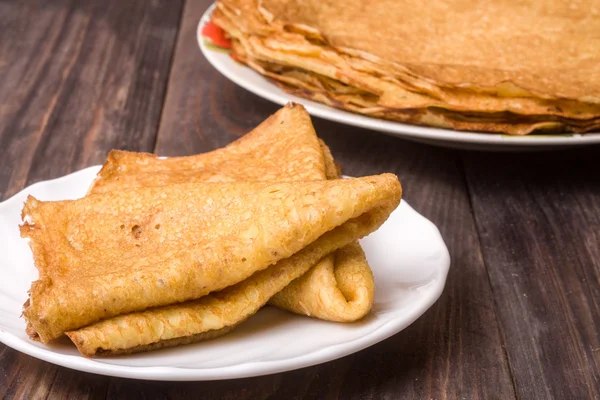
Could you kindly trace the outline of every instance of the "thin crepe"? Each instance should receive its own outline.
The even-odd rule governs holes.
[[[125,354],[196,342],[220,336],[228,332],[259,309],[270,298],[272,304],[280,301],[279,307],[300,313],[338,321],[352,321],[361,317],[369,311],[373,300],[374,286],[372,275],[360,246],[356,242],[327,255],[312,268],[310,259],[300,259],[296,256],[269,268],[232,287],[194,301],[113,318],[67,333],[82,354],[87,356]],[[308,116],[301,106],[290,105],[262,124],[268,128],[278,127],[291,129],[278,130],[258,128],[246,136],[243,142],[253,148],[254,157],[270,159],[265,153],[266,146],[256,146],[257,143],[268,143],[280,153],[276,162],[266,163],[272,167],[279,164],[284,171],[288,165],[295,165],[295,158],[307,152],[300,150],[303,146],[317,147],[316,137]],[[110,186],[104,180],[118,178],[120,170],[135,175],[137,159],[143,165],[158,161],[153,156],[134,153],[113,152],[104,170],[113,172],[97,179],[90,191],[105,190]],[[339,176],[340,172],[325,144],[319,140],[325,163],[324,175],[331,179]],[[284,118],[278,123],[268,123],[288,113],[304,117],[305,124],[286,125],[289,118]],[[197,164],[204,165],[202,159],[218,156],[219,151],[201,155],[181,158],[188,167],[193,159]],[[228,147],[229,152],[239,155],[239,143],[235,142]],[[219,176],[227,176],[227,163],[223,163],[224,170]],[[260,175],[260,170],[248,176]],[[170,163],[173,168],[178,163]],[[290,154],[289,149],[297,150]],[[295,145],[289,146],[291,140]]]
[[[596,34],[600,29],[600,5],[599,1],[577,2],[562,0],[528,1],[504,0],[473,3],[442,0],[428,2],[426,7],[412,0],[378,0],[367,3],[348,1],[325,2],[318,0],[219,0],[244,17],[246,30],[263,34],[267,31],[261,26],[264,20],[269,20],[274,31],[278,31],[278,26],[300,25],[308,28],[335,49],[354,49],[407,68],[415,76],[452,87],[463,86],[467,83],[472,87],[489,90],[510,84],[529,93],[549,98],[568,98],[600,103],[600,38]]]
[[[329,150],[319,142],[308,114],[301,105],[290,103],[271,116],[250,132],[226,147],[207,153],[185,157],[175,157],[160,159],[155,155],[146,153],[133,153],[121,151],[112,151],[88,192],[94,194],[140,187],[157,186],[176,183],[203,182],[270,181],[294,180],[305,181],[326,179],[326,170],[331,162]]]
[[[190,181],[227,181],[234,180],[247,181],[276,180],[289,181],[340,178],[340,173],[327,146],[317,138],[308,114],[301,105],[290,104],[280,110],[242,138],[222,149],[194,156],[160,159],[151,154],[116,151],[111,152],[105,164],[90,189],[90,193],[99,193],[143,186],[151,186]],[[371,271],[359,245],[355,244],[352,249],[340,250],[340,254],[318,264],[313,270],[274,296],[270,303],[286,310],[327,320],[350,322],[360,319],[369,312],[373,302],[375,288]],[[351,271],[352,276],[347,276],[342,271]]]
[[[297,253],[321,237],[321,245],[328,253],[361,237],[380,225],[400,201],[400,187],[396,176],[385,174],[380,176],[343,180],[284,183],[195,183],[143,188],[93,195],[73,201],[41,202],[29,196],[23,210],[22,236],[28,238],[40,276],[32,285],[23,313],[28,323],[28,334],[46,343],[64,333],[113,316],[195,299],[243,281],[253,274]],[[329,237],[342,230],[348,240],[337,243]]]
[[[299,278],[292,282],[272,298],[269,303],[280,308],[330,321],[347,322],[356,321],[358,316],[363,317],[370,309],[373,302],[373,278],[363,251],[358,243],[353,243],[338,250],[324,259],[313,268]]]
[[[222,335],[257,312],[273,296],[295,279],[304,274],[320,260],[327,264],[325,268],[332,266],[332,253],[341,248],[346,249],[348,244],[376,229],[387,217],[397,202],[393,201],[331,230],[297,253],[235,285],[192,301],[170,306],[151,309],[146,311],[117,316],[66,334],[82,354],[89,357],[100,354],[126,354],[199,341]],[[346,269],[346,261],[342,260],[342,268]],[[317,263],[316,270],[322,270]],[[346,283],[345,277],[340,281]],[[293,302],[292,307],[298,303]]]
[[[460,12],[455,18],[431,22],[423,36],[421,23],[397,23],[406,20],[405,9],[417,17],[427,9],[407,1],[399,3],[382,0],[370,3],[368,12],[362,3],[336,3],[284,1],[220,0],[212,20],[224,28],[233,39],[233,51],[237,59],[263,74],[280,82],[282,88],[294,94],[341,108],[371,116],[445,128],[507,133],[521,135],[540,130],[586,132],[600,127],[600,103],[597,92],[600,75],[597,62],[590,62],[599,52],[586,53],[585,49],[597,48],[597,37],[587,34],[599,25],[600,18],[591,16],[585,24],[569,31],[577,40],[575,44],[569,45],[562,32],[541,24],[523,26],[521,17],[511,22],[508,16],[523,6],[509,0],[493,7],[506,26],[491,30],[494,35],[472,35],[472,23],[460,26],[443,39],[457,38],[458,46],[480,41],[485,47],[481,54],[462,50],[451,52],[458,64],[445,64],[419,58],[422,46],[434,47],[441,42],[428,34],[446,28],[454,22],[478,20],[481,13],[490,8],[486,4]],[[535,58],[539,52],[513,52],[507,58],[502,46],[523,45],[526,41],[513,40],[515,35],[543,38],[542,52],[555,45],[567,46],[568,52],[553,52],[560,59],[575,47],[583,51],[568,65]],[[569,12],[559,7],[560,2],[548,2],[559,24],[571,23]],[[448,15],[454,15],[456,4],[437,0],[432,6],[445,8]],[[337,85],[313,86],[315,73],[319,82],[328,79],[336,81]],[[417,34],[387,37],[390,30],[410,33],[410,29],[418,29]],[[544,8],[529,7],[524,15],[544,15]],[[424,51],[425,56],[436,57],[444,51]],[[452,79],[436,81],[433,75]],[[291,78],[289,70],[302,73]],[[348,94],[348,88],[360,91]],[[371,10],[380,15],[373,19]],[[485,41],[499,41],[493,46]],[[592,80],[592,86],[583,83]]]

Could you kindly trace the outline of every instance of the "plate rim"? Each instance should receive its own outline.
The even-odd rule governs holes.
[[[324,363],[353,354],[382,341],[405,329],[426,312],[440,297],[444,289],[451,262],[449,251],[437,226],[413,209],[406,201],[402,200],[406,211],[417,215],[421,223],[428,225],[441,253],[435,277],[428,282],[428,296],[424,297],[419,307],[407,311],[404,319],[390,319],[369,333],[351,340],[325,347],[300,356],[274,360],[246,362],[230,366],[199,368],[164,366],[143,367],[112,364],[86,358],[80,355],[66,355],[39,346],[0,328],[0,342],[18,351],[42,360],[67,368],[110,376],[148,380],[179,381],[194,381],[217,380],[245,378],[279,373]],[[14,206],[14,201],[19,201],[36,187],[53,185],[59,182],[77,178],[81,175],[89,174],[100,169],[101,165],[95,165],[52,179],[37,182],[27,187],[0,203],[0,210]]]
[[[207,9],[199,21],[196,31],[196,38],[199,48],[206,59],[217,71],[235,84],[262,98],[283,106],[291,101],[302,104],[311,115],[328,120],[352,126],[373,130],[397,137],[436,144],[489,146],[500,151],[502,147],[516,150],[520,148],[540,148],[571,147],[588,145],[600,143],[600,132],[592,132],[583,134],[573,133],[566,133],[570,136],[543,137],[532,135],[517,136],[480,132],[463,131],[407,124],[388,120],[374,118],[337,109],[330,106],[285,93],[277,93],[280,89],[261,75],[247,67],[250,72],[256,74],[268,87],[250,82],[237,75],[226,64],[235,63],[229,56],[226,62],[221,62],[219,56],[224,53],[210,49],[206,44],[201,34],[202,27],[208,22],[217,4],[213,3]]]

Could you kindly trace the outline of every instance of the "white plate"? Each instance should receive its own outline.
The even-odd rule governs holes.
[[[295,315],[270,307],[264,308],[228,335],[210,341],[135,355],[108,358],[86,359],[65,339],[63,343],[47,346],[31,340],[26,336],[24,320],[20,316],[31,282],[38,277],[28,245],[19,235],[20,213],[26,197],[30,194],[41,200],[74,199],[83,196],[100,167],[94,166],[57,179],[37,183],[25,189],[0,205],[0,321],[0,341],[17,350],[46,361],[74,369],[106,375],[153,380],[210,380],[249,377],[291,370],[329,361],[358,351],[385,339],[404,329],[425,312],[438,298],[443,290],[450,262],[449,254],[437,228],[403,201],[379,230],[361,241],[375,276],[376,293],[373,311],[360,322],[351,324],[333,323]]]
[[[202,52],[211,65],[231,81],[257,95],[278,104],[283,105],[290,101],[296,102],[304,105],[308,112],[312,115],[345,124],[370,129],[406,139],[440,146],[478,150],[515,151],[549,149],[586,145],[600,142],[600,133],[572,134],[549,136],[536,135],[520,136],[512,136],[497,134],[468,132],[418,126],[369,117],[341,110],[289,94],[253,70],[234,61],[226,52],[212,49],[206,45],[201,35],[201,28],[209,21],[214,5],[205,12],[197,28],[197,39]]]

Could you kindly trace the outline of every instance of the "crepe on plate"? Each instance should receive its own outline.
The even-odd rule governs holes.
[[[218,0],[212,20],[224,29],[232,39],[234,57],[277,82],[292,93],[344,109],[376,117],[447,128],[505,133],[521,135],[537,131],[559,131],[586,132],[600,128],[600,38],[594,33],[600,31],[600,4],[595,2],[577,7],[565,0],[555,0],[523,2],[512,0],[463,4],[446,0],[429,1],[426,8],[416,1],[379,0],[368,2],[336,2],[285,0]]]
[[[191,181],[278,181],[329,179],[340,178],[340,173],[327,146],[317,138],[309,116],[301,105],[289,104],[267,119],[251,132],[224,148],[207,153],[192,156],[161,159],[152,154],[112,151],[88,193],[100,193],[143,186],[152,186]],[[356,244],[321,261],[308,273],[299,278],[271,299],[270,304],[298,313],[323,319],[342,322],[356,321],[368,313],[372,306],[374,295],[374,283],[372,273],[360,246]]]
[[[399,203],[400,187],[395,175],[384,174],[379,176],[328,181],[281,183],[193,183],[143,188],[93,195],[77,200],[41,202],[29,196],[23,210],[22,236],[28,238],[40,276],[33,284],[23,314],[28,323],[28,334],[46,343],[68,331],[117,315],[195,299],[243,281],[253,274],[293,255],[301,260],[310,259],[311,266],[324,256],[360,238],[378,227]]]
[[[29,238],[40,279],[33,284],[23,312],[30,336],[45,343],[66,332],[84,355],[141,351],[214,337],[224,333],[254,313],[274,295],[321,260],[331,265],[333,252],[345,246],[336,262],[351,272],[357,259],[361,263],[358,246],[350,244],[380,226],[400,201],[401,189],[396,176],[385,174],[379,176],[345,180],[277,183],[259,182],[239,183],[196,182],[137,188],[94,194],[80,200],[56,202],[41,202],[29,196],[23,211],[22,236]],[[323,157],[323,149],[313,153]]]

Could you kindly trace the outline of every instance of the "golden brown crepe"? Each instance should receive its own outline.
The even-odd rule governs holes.
[[[358,243],[353,243],[338,250],[324,259],[308,272],[292,282],[270,300],[269,304],[301,314],[318,317],[325,320],[343,322],[351,322],[367,314],[373,303],[374,286],[372,274],[369,268],[363,251]]]
[[[526,3],[511,0],[464,5],[444,0],[437,0],[424,6],[416,1],[377,0],[370,2],[334,2],[286,0],[219,0],[212,19],[233,38],[233,52],[237,59],[263,74],[278,81],[283,88],[295,94],[341,108],[371,116],[447,128],[525,134],[540,130],[585,132],[600,128],[600,39],[593,33],[600,30],[600,14],[593,12],[599,5],[572,7],[572,2],[554,0]]]
[[[236,285],[194,301],[116,317],[67,333],[83,355],[89,356],[133,353],[209,339],[224,334],[254,313],[269,300],[283,308],[300,313],[338,321],[354,321],[369,312],[373,299],[374,285],[372,275],[360,246],[355,242],[324,257],[311,268],[314,262],[327,249],[317,248],[311,257],[296,255],[252,276]],[[196,174],[210,180],[231,176],[242,177],[236,163],[226,161],[244,158],[242,149],[250,150],[249,157],[263,160],[262,164],[277,170],[281,178],[292,179],[297,178],[292,172],[288,178],[286,171],[292,169],[308,154],[306,147],[314,149],[320,147],[325,165],[315,169],[307,165],[301,173],[314,177],[314,173],[320,171],[321,178],[335,179],[341,174],[326,145],[317,139],[308,116],[301,106],[289,105],[246,136],[244,140],[233,143],[225,149],[201,155],[180,158],[181,163],[169,162],[169,170],[163,168],[160,182],[165,183],[165,174],[172,172],[177,176],[177,165],[201,165]],[[153,162],[164,168],[163,161],[149,155],[114,151],[90,191],[101,191],[111,187],[110,180],[136,174],[138,161],[146,171]],[[270,174],[258,162],[251,171],[247,169],[244,176],[250,180]],[[206,159],[219,159],[221,168],[217,177],[206,173],[211,164]],[[132,184],[137,180],[131,177],[121,180]],[[150,176],[143,175],[146,183]],[[319,240],[313,245],[321,246]]]
[[[135,352],[204,340],[224,333],[258,311],[270,298],[293,280],[303,274],[325,255],[374,229],[383,222],[389,213],[397,204],[398,198],[383,206],[359,217],[328,232],[299,252],[235,285],[197,300],[111,318],[81,329],[67,333],[83,355],[90,356],[101,354],[119,354]],[[399,196],[399,186],[387,188],[394,192],[391,197]],[[346,269],[346,260],[340,260],[342,269]],[[330,263],[331,254],[321,262]],[[346,272],[353,272],[351,267]],[[348,281],[342,278],[341,283]],[[356,259],[352,256],[346,259]]]
[[[319,142],[308,114],[302,106],[290,103],[271,116],[250,132],[226,147],[211,152],[193,156],[162,159],[153,154],[112,151],[88,193],[97,193],[146,186],[157,186],[176,183],[201,182],[270,181],[295,180],[305,181],[326,179],[326,169],[333,162],[328,149]]]
[[[327,146],[317,138],[308,114],[302,106],[291,104],[283,108],[245,136],[222,149],[194,156],[160,159],[150,154],[113,151],[90,189],[90,194],[141,186],[150,186],[191,181],[216,181],[307,180],[340,178],[340,173]],[[348,322],[358,320],[368,313],[372,305],[374,296],[374,283],[372,273],[357,243],[352,249],[340,250],[340,254],[318,264],[314,270],[300,278],[290,288],[286,288],[274,296],[270,303],[290,311],[323,319]],[[352,276],[346,276],[342,271],[351,271]],[[349,270],[346,265],[353,265]]]
[[[119,316],[67,333],[82,354],[89,357],[99,354],[120,354],[137,352],[159,347],[167,347],[184,343],[190,343],[219,336],[254,314],[273,296],[287,286],[290,282],[304,274],[325,256],[324,262],[331,268],[331,253],[356,240],[375,229],[382,223],[397,204],[395,199],[387,204],[331,230],[297,253],[253,275],[249,278],[235,285],[192,301],[174,305]],[[335,316],[339,316],[346,308],[330,311]],[[347,273],[353,271],[345,269],[345,263],[342,259],[342,269]],[[342,277],[340,281],[343,285],[349,277]],[[293,302],[291,306],[295,307],[297,303]]]
[[[379,176],[341,180],[285,183],[194,183],[142,188],[98,194],[71,201],[41,202],[29,196],[23,210],[22,236],[29,239],[40,278],[31,285],[30,298],[23,311],[30,335],[46,343],[67,331],[79,328],[103,319],[135,311],[196,299],[240,282],[275,263],[297,254],[299,265],[306,265],[302,260],[309,259],[312,265],[322,257],[376,229],[400,201],[400,187],[395,175],[385,174]]]
[[[365,3],[350,1],[325,2],[316,0],[260,0],[259,5],[282,23],[302,24],[313,28],[335,48],[349,48],[370,53],[377,57],[405,66],[414,74],[424,79],[452,87],[468,84],[474,87],[493,90],[507,83],[526,92],[549,98],[585,99],[590,102],[600,103],[600,38],[597,34],[600,30],[600,3],[566,0],[519,1],[515,0],[472,2],[437,0],[427,2],[426,6],[419,2],[407,0],[378,0]],[[243,3],[249,0],[226,0],[226,3]]]

